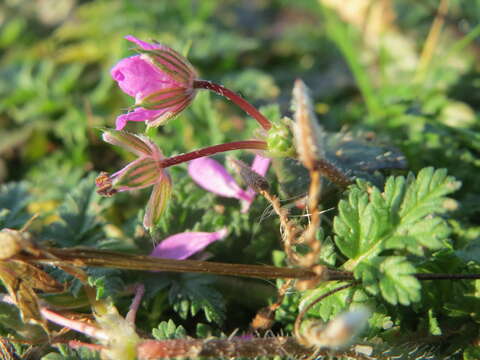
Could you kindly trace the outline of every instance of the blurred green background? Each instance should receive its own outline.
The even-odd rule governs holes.
[[[320,123],[329,131],[360,131],[404,152],[410,170],[416,172],[425,166],[444,167],[464,185],[455,195],[459,205],[451,224],[456,239],[479,239],[480,185],[478,179],[480,163],[480,0],[300,0],[296,1],[124,0],[3,0],[0,4],[0,183],[26,180],[31,194],[27,211],[41,213],[46,223],[57,220],[59,215],[49,218],[70,192],[79,204],[88,191],[93,192],[93,175],[80,186],[80,181],[91,173],[119,170],[133,156],[101,142],[99,127],[114,127],[115,117],[126,111],[134,101],[119,90],[110,76],[110,68],[123,57],[133,55],[132,44],[123,39],[128,33],[146,41],[154,39],[186,54],[202,78],[220,83],[238,92],[255,105],[273,114],[277,103],[282,115],[290,115],[291,89],[296,78],[302,78],[311,89]],[[217,260],[258,263],[271,262],[273,248],[278,246],[278,226],[273,221],[261,223],[267,203],[259,201],[250,214],[239,215],[236,201],[218,199],[193,185],[183,165],[171,169],[175,185],[175,200],[161,225],[164,236],[189,229],[212,231],[227,225],[233,229],[229,242],[215,244]],[[246,139],[256,135],[258,125],[229,102],[214,94],[201,91],[189,108],[165,126],[149,133],[167,156],[226,141]],[[107,206],[99,210],[96,197],[85,201],[95,215],[104,210],[101,226],[112,237],[123,231],[124,248],[132,248],[138,229],[148,192],[139,195],[123,194],[107,201]],[[60,245],[95,245],[109,247],[108,239],[93,225],[74,241],[58,235]],[[253,312],[247,316],[236,308],[228,314],[231,330],[252,318]],[[145,315],[155,327],[162,314],[160,310]],[[135,250],[147,253],[152,248],[149,238],[144,240]],[[144,124],[129,124],[128,131],[144,132]],[[122,224],[112,233],[110,223]],[[266,296],[251,306],[256,309]],[[285,316],[285,323],[294,319]]]
[[[27,179],[34,182],[46,200],[55,200],[61,194],[51,188],[71,188],[87,171],[118,168],[119,157],[100,142],[97,127],[113,126],[115,118],[131,104],[133,100],[122,94],[110,77],[109,69],[123,57],[132,55],[131,44],[122,39],[128,33],[148,41],[154,39],[187,54],[203,78],[219,82],[239,92],[255,105],[280,104],[282,112],[287,115],[293,79],[302,77],[312,90],[323,126],[332,129],[360,126],[386,136],[406,153],[413,170],[428,165],[457,167],[461,177],[466,179],[473,173],[465,167],[478,167],[478,112],[480,104],[479,39],[480,1],[442,1],[443,16],[436,16],[440,1],[387,0],[315,1],[154,1],[104,0],[90,1],[60,0],[4,0],[0,7],[0,182]],[[202,93],[200,99],[187,111],[158,132],[158,138],[166,155],[225,140],[238,139],[241,132],[250,137],[255,125],[223,99]],[[143,131],[143,125],[130,125],[131,130]],[[432,25],[440,19],[440,26]]]

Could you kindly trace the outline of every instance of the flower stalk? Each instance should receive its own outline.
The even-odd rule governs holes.
[[[239,141],[226,143],[207,147],[193,151],[188,153],[182,154],[161,160],[161,166],[165,168],[185,162],[207,156],[213,155],[218,153],[230,151],[235,150],[245,149],[260,150],[266,150],[267,146],[266,142],[261,140],[247,140],[243,141]]]
[[[256,140],[250,140],[233,142],[215,145],[168,158],[164,157],[160,149],[147,137],[123,131],[108,129],[102,135],[103,140],[113,145],[118,146],[136,155],[136,159],[132,161],[120,170],[111,175],[103,171],[96,179],[97,193],[103,196],[112,196],[118,192],[143,189],[149,187],[153,188],[147,205],[143,223],[145,228],[151,229],[157,223],[167,206],[172,190],[173,185],[169,174],[166,168],[181,163],[222,152],[241,149],[265,150],[267,146],[266,141]]]
[[[214,92],[232,101],[249,115],[252,117],[267,131],[273,126],[268,119],[262,114],[252,105],[244,99],[239,95],[231,90],[219,84],[210,81],[204,80],[194,80],[193,85],[193,89],[206,89]]]
[[[70,319],[55,312],[43,306],[40,309],[42,316],[47,320],[63,327],[65,327],[81,333],[88,336],[93,337],[99,340],[108,340],[108,336],[102,329],[98,327],[79,320]],[[15,304],[12,298],[8,295],[4,294],[0,294],[0,302],[4,302],[10,304]]]

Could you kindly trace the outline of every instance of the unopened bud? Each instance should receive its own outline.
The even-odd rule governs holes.
[[[292,120],[286,117],[282,118],[282,119],[272,122],[272,126],[267,134],[266,139],[268,150],[269,155],[276,157],[295,157],[295,148],[293,142],[293,136],[291,128]]]
[[[253,170],[247,165],[243,161],[236,159],[230,156],[228,159],[232,167],[239,173],[246,185],[252,188],[255,192],[260,193],[264,191],[269,191],[269,185],[266,179]]]
[[[117,193],[117,189],[113,189],[113,185],[112,181],[109,176],[107,172],[101,172],[99,176],[95,179],[95,183],[97,188],[96,192],[100,195],[102,196],[109,197]]]
[[[251,327],[256,330],[266,330],[271,328],[273,324],[274,320],[274,315],[275,313],[268,307],[267,307],[260,310],[252,321],[251,323]]]
[[[353,340],[366,326],[371,313],[366,307],[359,307],[341,314],[326,324],[318,321],[313,321],[304,328],[303,335],[304,339],[308,344],[310,346],[320,348],[331,348],[338,349],[349,345]]]

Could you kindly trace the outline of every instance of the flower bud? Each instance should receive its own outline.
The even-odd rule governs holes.
[[[138,45],[137,51],[141,54],[121,60],[111,71],[112,78],[117,82],[122,91],[135,98],[134,111],[119,116],[116,121],[116,129],[121,131],[128,121],[145,121],[148,126],[157,126],[161,125],[171,118],[177,115],[190,104],[194,97],[196,92],[192,85],[198,74],[188,60],[169,47],[157,43],[151,44],[140,40],[128,35],[126,39]]]

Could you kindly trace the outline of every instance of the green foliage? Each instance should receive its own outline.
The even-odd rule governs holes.
[[[184,327],[180,325],[181,326],[176,326],[172,320],[167,321],[162,321],[158,326],[158,327],[153,329],[152,332],[153,337],[158,340],[173,339],[180,338],[184,338],[186,335],[186,331]]]
[[[333,294],[325,298],[310,309],[309,314],[322,318],[322,320],[327,321],[333,318],[346,309],[347,303],[350,301],[355,291],[354,287],[349,289],[333,293]],[[347,283],[331,282],[320,286],[313,290],[309,291],[303,295],[300,304],[300,308],[303,308],[319,297],[346,284]]]
[[[409,254],[422,257],[427,249],[431,251],[450,248],[447,239],[450,233],[450,229],[445,220],[438,216],[449,210],[446,206],[449,202],[445,196],[459,188],[460,184],[451,177],[446,175],[446,170],[435,170],[427,167],[421,171],[416,178],[411,174],[407,177],[391,177],[387,179],[384,192],[361,181],[351,187],[348,193],[348,200],[341,200],[339,204],[339,214],[334,220],[335,242],[339,249],[348,259],[342,267],[353,271],[356,278],[361,279],[369,292],[375,295],[380,292],[386,301],[394,305],[398,303],[406,305],[420,300],[420,285],[413,275],[416,271],[414,263],[405,256],[380,256],[388,251],[392,254]]]
[[[136,101],[119,90],[110,76],[110,68],[123,57],[133,55],[123,36],[129,33],[147,41],[154,39],[186,54],[202,78],[225,84],[257,107],[274,123],[275,137],[268,137],[249,116],[218,95],[201,90],[183,113],[161,128],[147,130],[166,157],[219,143],[264,136],[284,156],[290,155],[289,128],[279,119],[291,117],[288,107],[293,80],[301,77],[312,90],[312,103],[325,134],[323,146],[327,160],[357,182],[345,190],[323,180],[321,198],[322,221],[316,237],[323,243],[318,261],[332,269],[353,272],[357,284],[325,298],[310,309],[307,315],[328,321],[352,306],[365,305],[373,312],[361,342],[373,349],[372,357],[477,359],[480,316],[479,282],[471,280],[422,280],[416,275],[442,273],[464,275],[480,272],[480,198],[479,73],[478,69],[479,1],[452,1],[429,58],[422,53],[439,3],[392,0],[391,19],[387,10],[376,19],[376,1],[370,2],[368,11],[355,11],[351,18],[343,7],[320,5],[317,0],[252,2],[116,0],[65,1],[53,7],[49,1],[16,0],[0,3],[0,217],[0,228],[20,229],[34,213],[40,215],[29,228],[34,243],[41,247],[86,247],[149,255],[155,243],[170,235],[186,231],[214,231],[227,226],[229,237],[210,246],[199,258],[222,262],[287,266],[279,232],[279,222],[266,200],[257,195],[248,214],[241,214],[238,200],[221,198],[198,187],[190,180],[184,164],[170,169],[174,187],[169,209],[151,234],[141,226],[149,190],[118,194],[107,200],[95,194],[94,181],[99,171],[117,172],[132,157],[101,142],[96,128],[113,126],[115,118]],[[95,286],[97,299],[110,298],[123,316],[131,304],[130,284],[143,283],[147,289],[135,323],[140,335],[152,333],[156,339],[229,334],[238,327],[242,333],[258,308],[274,301],[274,290],[284,285],[284,280],[244,284],[256,299],[243,299],[236,283],[204,275],[138,272],[85,267],[89,284]],[[266,177],[293,221],[306,226],[305,210],[296,208],[308,191],[309,173],[294,158],[277,158]],[[99,359],[99,354],[84,349],[73,350],[64,345],[44,346],[43,332],[36,325],[22,324],[14,307],[1,303],[0,334],[38,343],[35,356],[47,360]],[[304,293],[290,288],[275,316],[274,332],[290,332],[300,309],[347,282],[324,282]],[[81,283],[57,267],[38,265],[66,286],[66,292],[38,295],[54,309],[89,313],[89,302]],[[140,133],[146,129],[142,122],[128,124],[129,131]],[[251,164],[253,154],[241,150],[234,155]],[[217,160],[226,164],[224,155],[216,155]]]
[[[2,185],[0,188],[0,228],[21,228],[29,218],[29,216],[25,209],[30,199],[28,188],[26,183],[20,182],[22,183],[13,183]]]
[[[225,318],[225,305],[223,297],[213,286],[213,279],[203,275],[194,274],[181,276],[180,281],[174,282],[169,292],[169,300],[175,311],[179,314],[183,320],[190,316],[195,316],[201,310],[204,314],[207,321],[221,324]]]
[[[58,215],[60,219],[48,227],[44,232],[43,236],[46,240],[51,241],[60,246],[65,246],[91,245],[95,244],[104,236],[101,231],[101,223],[98,216],[101,209],[99,206],[100,197],[96,194],[95,189],[94,177],[92,176],[83,180],[71,194],[67,195],[65,200],[58,210]]]
[[[122,278],[122,272],[116,269],[88,269],[87,273],[88,275],[88,285],[95,287],[96,293],[96,299],[102,299],[108,297],[112,297],[122,291],[125,287],[125,283]]]
[[[366,290],[373,295],[380,293],[386,301],[393,305],[399,304],[406,305],[420,300],[420,291],[421,287],[420,282],[414,277],[415,268],[405,257],[397,256],[383,257],[379,256],[370,261],[360,263],[356,268],[354,272],[356,278],[362,279]]]
[[[76,350],[70,349],[67,345],[59,345],[58,348],[60,352],[52,352],[42,357],[41,360],[98,360],[101,358],[100,353],[83,348]]]

